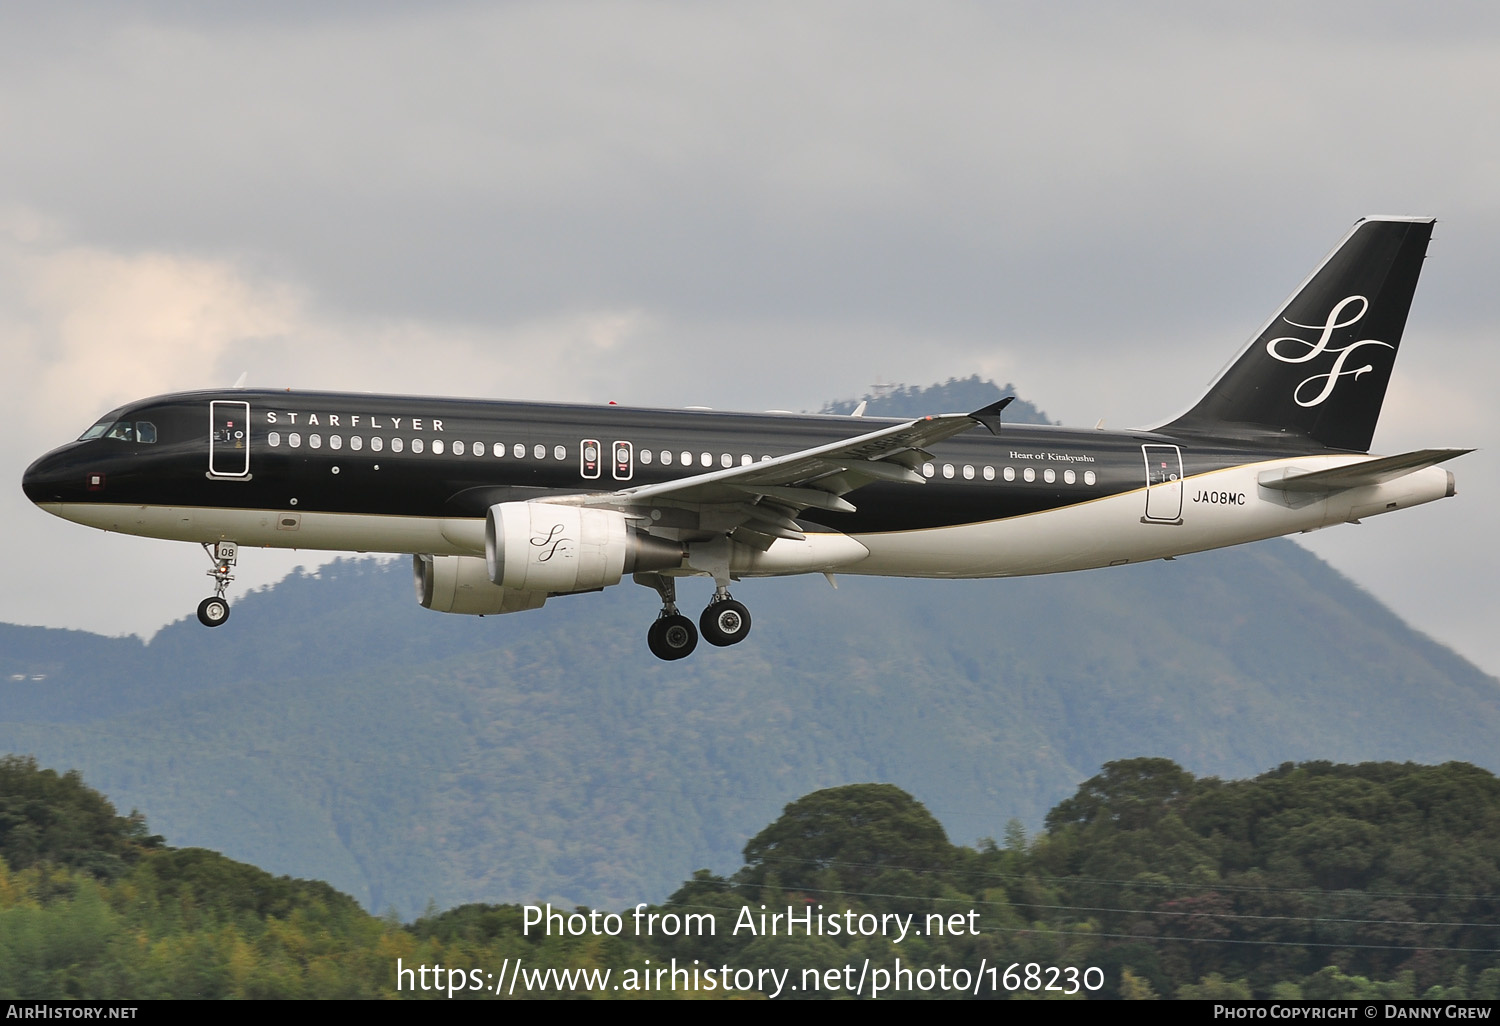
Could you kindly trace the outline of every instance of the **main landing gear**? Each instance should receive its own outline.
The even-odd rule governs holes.
[[[743,604],[731,598],[724,586],[717,587],[714,597],[700,617],[698,627],[678,610],[675,600],[675,579],[659,574],[635,574],[636,582],[655,588],[662,600],[662,610],[648,631],[647,638],[649,648],[658,658],[669,661],[681,659],[692,653],[697,646],[700,628],[704,640],[718,647],[726,647],[743,641],[748,635],[751,624],[750,612]]]
[[[237,562],[237,544],[233,542],[221,542],[214,544],[204,543],[203,547],[214,566],[206,573],[214,579],[215,595],[203,600],[197,608],[197,617],[204,626],[217,627],[227,621],[230,613],[230,606],[225,596],[228,585],[234,578],[230,571]]]

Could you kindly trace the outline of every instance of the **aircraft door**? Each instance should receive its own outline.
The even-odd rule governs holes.
[[[620,481],[628,481],[633,477],[634,459],[633,443],[618,440],[613,443],[614,479]]]
[[[580,442],[580,474],[585,479],[599,479],[601,472],[601,464],[602,456],[598,439],[585,439]]]
[[[242,401],[212,401],[209,463],[210,474],[217,477],[247,477],[249,473],[249,428],[250,420],[249,403]]]
[[[1180,448],[1174,445],[1142,445],[1146,475],[1146,506],[1143,522],[1182,524],[1183,488],[1183,476]]]

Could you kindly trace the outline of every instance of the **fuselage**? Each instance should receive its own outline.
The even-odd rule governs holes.
[[[681,479],[831,444],[893,421],[847,417],[584,406],[355,394],[236,390],[167,395],[134,403],[106,415],[82,438],[39,458],[24,475],[26,495],[47,512],[104,530],[203,543],[231,540],[246,546],[484,556],[486,511],[500,503],[599,493]],[[934,445],[919,467],[924,484],[876,481],[847,494],[853,513],[807,508],[796,517],[808,540],[735,555],[736,577],[835,569],[844,573],[939,577],[1011,576],[1118,565],[1303,531],[1452,495],[1452,476],[1434,466],[1391,481],[1309,499],[1261,485],[1264,475],[1288,468],[1315,471],[1370,459],[1370,455],[1289,442],[1005,425],[997,436],[974,430]],[[716,511],[666,505],[653,511],[652,532],[689,540],[714,536]]]

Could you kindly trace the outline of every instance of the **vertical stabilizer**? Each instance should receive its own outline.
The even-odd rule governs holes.
[[[1266,440],[1269,435],[1331,448],[1364,452],[1369,450],[1434,223],[1432,218],[1370,217],[1360,221],[1223,373],[1194,408],[1160,429],[1167,433]]]

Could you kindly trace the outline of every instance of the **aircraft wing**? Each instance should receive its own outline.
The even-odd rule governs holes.
[[[841,496],[875,480],[923,485],[920,464],[930,457],[925,448],[981,425],[997,433],[1000,412],[1014,397],[1008,397],[972,413],[929,416],[767,460],[590,497],[587,504],[617,507],[714,507],[722,527],[732,531],[740,527],[763,537],[765,546],[776,537],[801,539],[804,534],[792,518],[807,507],[850,513],[857,508]],[[762,539],[746,538],[753,545]]]

